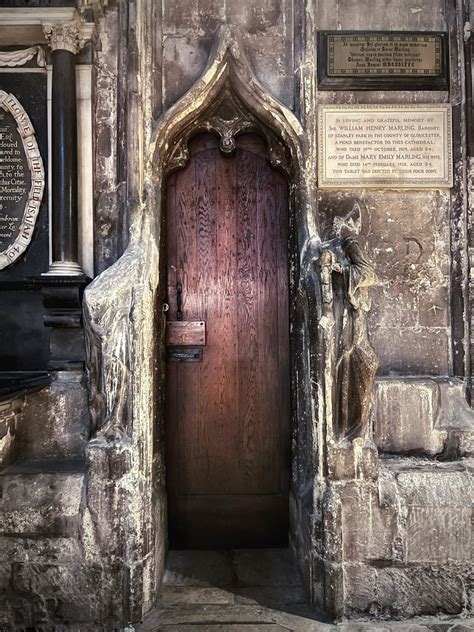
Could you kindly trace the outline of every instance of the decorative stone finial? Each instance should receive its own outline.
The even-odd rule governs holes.
[[[83,35],[80,26],[75,19],[70,22],[53,24],[43,24],[43,30],[48,44],[52,51],[59,50],[66,50],[74,54],[78,54],[83,47],[86,40]]]

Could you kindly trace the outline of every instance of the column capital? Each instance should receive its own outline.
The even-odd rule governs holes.
[[[72,20],[65,22],[43,23],[43,31],[48,44],[52,51],[61,50],[65,50],[74,54],[78,54],[92,34],[92,25],[84,23],[77,13]]]

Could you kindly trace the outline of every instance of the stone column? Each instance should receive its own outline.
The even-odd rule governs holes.
[[[52,51],[53,68],[52,77],[52,188],[51,194],[52,198],[52,262],[48,274],[56,276],[83,276],[84,272],[78,262],[78,248],[77,137],[76,74],[75,70],[76,56],[85,43],[78,22],[74,20],[67,23],[49,24],[43,25],[45,36]]]
[[[50,349],[48,371],[83,371],[85,353],[82,320],[82,295],[88,280],[78,261],[78,152],[76,86],[76,57],[86,41],[92,34],[92,24],[85,24],[79,14],[74,13],[72,18],[51,24],[43,24],[44,35],[52,51],[52,141],[51,146],[52,162],[52,185],[50,193],[52,202],[52,262],[48,272],[38,281],[41,286],[45,311],[43,324],[50,329]]]

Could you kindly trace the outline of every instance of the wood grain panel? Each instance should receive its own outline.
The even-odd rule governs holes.
[[[166,344],[172,346],[196,346],[205,345],[206,341],[205,325],[205,321],[168,321],[166,329]]]
[[[238,281],[237,298],[238,374],[239,378],[238,385],[240,421],[240,437],[241,473],[245,483],[245,487],[252,491],[255,485],[253,480],[257,473],[258,463],[256,436],[256,424],[258,416],[257,372],[260,368],[258,364],[257,299],[257,214],[256,201],[257,195],[256,184],[256,156],[251,152],[238,149],[236,158],[237,180],[237,201],[236,205],[237,223],[237,254],[238,262],[237,277]]]
[[[288,194],[286,181],[268,165],[264,141],[248,134],[239,138],[237,151],[229,158],[219,153],[218,140],[210,135],[202,135],[191,142],[189,165],[169,179],[167,190],[167,259],[169,320],[176,320],[176,283],[183,283],[182,310],[184,320],[206,321],[206,344],[201,363],[168,365],[167,384],[167,465],[171,544],[178,546],[257,546],[286,544],[288,524],[289,358],[288,339]]]

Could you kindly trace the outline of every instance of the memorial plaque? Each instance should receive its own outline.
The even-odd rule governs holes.
[[[319,106],[319,186],[323,188],[447,188],[453,185],[451,115],[451,105],[417,105],[406,106],[396,105]]]
[[[321,88],[336,89],[372,89],[376,87],[387,90],[400,89],[447,89],[447,45],[446,34],[437,32],[339,32],[319,33],[319,83]]]
[[[36,221],[42,201],[45,183],[45,174],[42,160],[35,137],[35,131],[26,112],[14,95],[0,90],[0,270],[19,259],[31,241]]]

